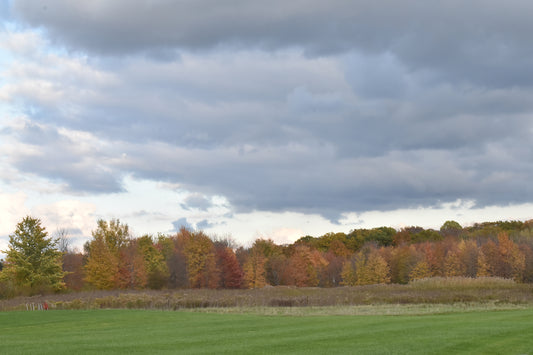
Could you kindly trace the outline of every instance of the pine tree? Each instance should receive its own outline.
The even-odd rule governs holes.
[[[17,229],[9,238],[8,250],[3,252],[7,254],[4,267],[1,276],[2,280],[9,281],[19,290],[27,290],[32,294],[50,291],[59,291],[65,288],[65,283],[62,281],[65,274],[62,269],[62,254],[58,249],[58,241],[47,237],[47,233],[40,220],[27,216],[21,222],[17,224]]]

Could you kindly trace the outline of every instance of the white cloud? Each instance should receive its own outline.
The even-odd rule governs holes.
[[[65,229],[69,231],[73,231],[74,236],[90,237],[92,231],[95,227],[95,217],[96,207],[94,204],[73,200],[63,200],[48,204],[41,204],[32,208],[32,213],[42,219],[43,223],[51,233],[58,229]]]
[[[13,233],[16,229],[16,225],[20,222],[22,217],[30,213],[30,210],[26,206],[27,195],[21,191],[14,193],[7,193],[0,190],[0,236],[6,236]],[[4,246],[0,246],[1,250]]]
[[[351,226],[351,229],[364,228],[372,228],[382,226],[388,226],[398,229],[410,226],[419,226],[425,228],[439,229],[448,220],[455,220],[464,227],[473,225],[475,223],[490,222],[504,220],[519,220],[523,221],[531,219],[533,215],[533,203],[518,204],[505,206],[494,206],[476,207],[473,201],[456,200],[455,202],[441,204],[431,208],[424,207],[386,211],[370,211],[358,214],[354,213],[346,213],[340,222],[344,225]]]

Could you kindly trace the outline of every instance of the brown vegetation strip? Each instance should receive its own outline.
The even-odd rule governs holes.
[[[93,291],[17,298],[0,301],[0,310],[24,309],[27,303],[48,303],[52,309],[84,309],[107,308],[153,309],[170,310],[199,308],[250,307],[302,307],[341,306],[387,304],[432,304],[483,303],[533,304],[533,284],[518,284],[511,280],[492,278],[469,279],[465,278],[434,278],[413,282],[407,285],[374,285],[350,287],[324,288],[271,287],[246,290],[224,290],[196,289],[155,291],[141,290]]]

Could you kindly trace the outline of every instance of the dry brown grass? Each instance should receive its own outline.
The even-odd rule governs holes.
[[[421,305],[484,304],[533,305],[533,284],[518,284],[511,280],[495,278],[470,279],[466,278],[434,278],[419,280],[408,285],[375,285],[351,287],[322,288],[271,287],[247,290],[220,290],[198,289],[151,291],[149,290],[137,291],[131,290],[95,291],[28,297],[21,297],[0,301],[0,310],[25,309],[26,304],[47,302],[54,309],[86,309],[109,308],[151,309],[166,310],[217,308],[221,309],[234,308],[283,308],[379,305]]]

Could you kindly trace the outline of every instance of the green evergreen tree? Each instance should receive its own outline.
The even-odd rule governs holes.
[[[44,227],[41,227],[41,220],[27,216],[21,222],[17,224],[17,229],[9,238],[8,250],[3,251],[7,255],[5,261],[4,267],[1,274],[1,280],[9,282],[16,288],[15,293],[26,292],[33,294],[54,291],[59,291],[65,289],[65,283],[62,281],[65,274],[62,269],[62,254],[58,249],[58,239],[47,238],[47,233]]]

